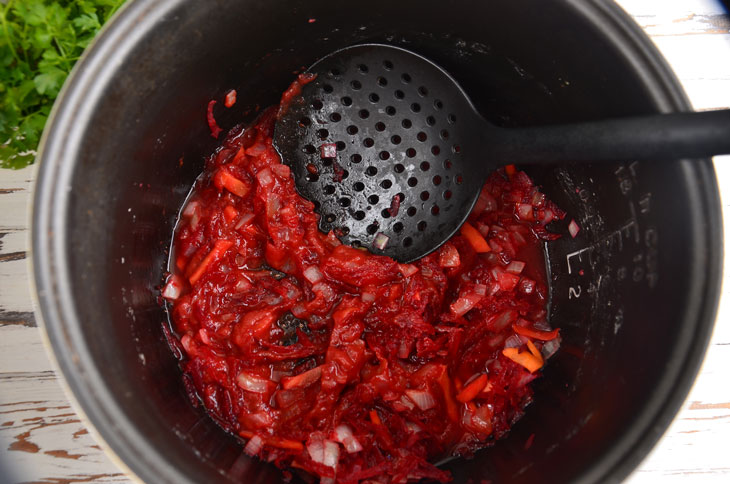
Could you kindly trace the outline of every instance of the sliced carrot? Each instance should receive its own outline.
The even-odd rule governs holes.
[[[512,327],[515,333],[531,338],[538,340],[545,341],[549,341],[555,339],[559,333],[559,328],[551,331],[544,331],[523,327],[513,323]]]
[[[515,348],[505,348],[502,352],[504,356],[505,356],[516,363],[524,367],[532,373],[538,370],[543,366],[543,362],[539,360],[532,354],[528,352],[520,352]]]
[[[239,213],[238,212],[233,206],[229,205],[227,205],[224,209],[223,213],[226,220],[229,223],[238,217]]]
[[[182,256],[178,256],[176,259],[176,266],[179,271],[183,271],[185,268],[187,264],[186,262],[186,258]]]
[[[373,424],[378,425],[382,425],[382,422],[376,410],[372,409],[374,410],[370,410],[369,415],[371,420]]]
[[[246,157],[246,151],[244,147],[241,147],[236,154],[231,162],[232,165],[240,166],[245,159]]]
[[[262,438],[264,444],[274,447],[286,449],[299,450],[303,450],[304,446],[301,442],[269,436]],[[252,438],[255,434],[254,432],[246,430],[241,430],[237,433],[242,437],[247,438]]]
[[[460,402],[465,403],[470,401],[476,397],[486,386],[488,382],[488,378],[486,374],[482,374],[464,387],[462,391],[458,395],[457,393],[456,399]]]
[[[470,223],[466,222],[461,226],[461,233],[467,240],[477,253],[484,253],[489,252],[492,250],[488,243],[478,230],[473,227]]]
[[[206,271],[210,265],[220,259],[229,248],[233,245],[232,241],[221,239],[216,242],[213,248],[205,257],[191,274],[189,280],[191,284],[195,284]]]
[[[454,380],[455,389],[459,392],[463,389],[463,385],[461,380],[457,377],[455,377]]]
[[[285,389],[289,389],[297,387],[305,387],[310,385],[316,381],[319,380],[322,374],[322,366],[318,366],[295,376],[282,378],[282,387]]]
[[[531,340],[527,340],[527,346],[530,352],[534,357],[540,361],[541,365],[545,363],[540,352]]]
[[[505,171],[508,176],[512,177],[516,172],[516,167],[514,164],[510,164],[505,166]]]
[[[223,187],[232,193],[240,197],[244,197],[249,191],[249,186],[239,179],[235,177],[225,168],[220,168],[214,177],[214,184],[219,188]]]
[[[493,390],[493,386],[492,381],[488,381],[487,385],[485,387],[482,391],[481,395],[486,395]]]
[[[447,414],[450,420],[457,423],[459,420],[459,414],[456,403],[453,396],[451,382],[445,366],[438,380],[443,392],[446,405]]]
[[[269,436],[263,439],[265,444],[270,446],[284,449],[297,450],[303,450],[304,448],[302,442],[291,440],[274,437]]]

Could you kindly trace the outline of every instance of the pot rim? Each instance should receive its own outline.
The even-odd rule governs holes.
[[[191,479],[165,462],[155,448],[149,445],[129,421],[121,407],[111,396],[86,347],[70,288],[70,270],[63,250],[67,232],[63,222],[77,150],[94,106],[102,94],[102,88],[111,77],[119,63],[113,60],[125,58],[140,38],[186,0],[135,0],[126,4],[104,28],[73,70],[51,112],[38,152],[39,169],[35,187],[30,235],[32,242],[31,272],[38,319],[50,358],[63,377],[64,387],[75,408],[115,462],[129,474],[144,482],[191,483]],[[694,175],[704,189],[691,194],[705,209],[707,220],[703,228],[707,234],[707,250],[705,270],[704,285],[690,295],[696,319],[679,352],[681,357],[673,360],[649,402],[632,427],[619,438],[605,454],[575,478],[573,482],[619,482],[637,467],[663,434],[687,397],[703,359],[714,324],[719,299],[723,253],[721,206],[712,161],[706,159],[685,163],[687,172]],[[661,112],[691,110],[690,103],[675,76],[652,42],[628,14],[610,0],[567,0],[571,7],[592,23],[623,54],[646,87]]]

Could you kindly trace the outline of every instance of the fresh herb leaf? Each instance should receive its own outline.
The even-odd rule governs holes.
[[[104,23],[117,10],[124,0],[8,0],[0,3],[0,167],[19,169],[33,162],[37,146],[52,105],[72,67]]]

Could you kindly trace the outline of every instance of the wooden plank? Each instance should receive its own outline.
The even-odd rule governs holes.
[[[35,326],[35,322],[30,294],[27,254],[29,214],[31,193],[37,167],[31,166],[19,171],[3,170],[0,182],[0,204],[2,216],[0,220],[0,326],[13,325]]]
[[[689,482],[698,483],[728,482],[730,475],[730,462],[727,458],[727,449],[725,444],[730,434],[730,393],[727,382],[727,369],[730,364],[730,344],[713,344],[708,353],[700,376],[697,380],[683,408],[660,442],[633,475],[627,480],[627,484],[636,484],[654,482],[677,484]]]
[[[53,372],[49,370],[40,372],[27,371],[18,373],[3,372],[0,376],[0,388],[6,388],[12,383],[13,393],[0,392],[0,443],[12,460],[12,466],[8,466],[3,477],[3,482],[60,483],[64,484],[86,482],[113,483],[132,482],[111,463],[75,413],[59,385]]]

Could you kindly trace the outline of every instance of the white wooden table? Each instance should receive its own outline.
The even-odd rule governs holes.
[[[86,482],[132,482],[129,478],[109,460],[72,408],[47,357],[34,317],[29,285],[28,246],[29,200],[32,194],[36,166],[19,171],[0,171],[0,483],[49,483],[66,484]],[[726,259],[724,284],[717,325],[701,372],[682,410],[655,449],[627,481],[632,484],[656,482],[730,483],[730,455],[727,444],[730,439],[730,280],[730,221],[726,219],[725,242]],[[618,0],[652,38],[678,75],[696,110],[730,107],[730,19],[716,0]],[[725,214],[730,214],[730,156],[715,159]]]

